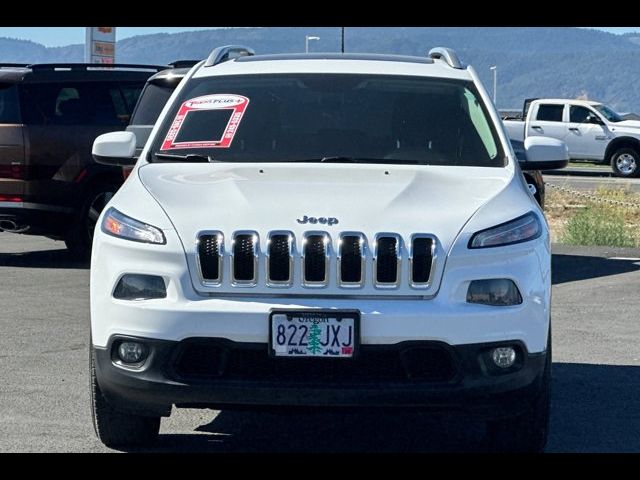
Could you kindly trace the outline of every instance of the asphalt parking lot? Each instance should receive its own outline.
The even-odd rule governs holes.
[[[89,268],[70,259],[62,243],[42,238],[0,233],[0,370],[0,452],[109,452],[95,437],[90,420],[87,367],[89,311]],[[551,432],[547,452],[640,452],[640,250],[554,246],[553,328],[554,352]],[[171,418],[163,420],[157,451],[262,452],[401,452],[484,451],[482,424],[470,425],[455,418],[437,418],[393,413],[270,413],[175,409]]]

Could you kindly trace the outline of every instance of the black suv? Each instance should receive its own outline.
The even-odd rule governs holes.
[[[50,64],[30,65],[0,64],[0,231],[39,235],[65,241],[68,248],[77,256],[87,258],[90,252],[93,230],[100,211],[123,182],[121,169],[98,164],[92,158],[91,151],[92,143],[98,135],[111,131],[122,130],[127,126],[139,96],[149,76],[168,67],[144,65],[115,65],[107,67],[88,64]]]
[[[126,129],[136,134],[136,158],[139,156],[157,120],[165,105],[176,88],[189,71],[199,60],[179,60],[170,64],[170,67],[155,74],[148,79],[135,107],[130,124]],[[133,166],[123,168],[125,177],[127,177]]]

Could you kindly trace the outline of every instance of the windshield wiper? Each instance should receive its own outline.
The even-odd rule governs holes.
[[[319,160],[320,162],[325,163],[351,163],[374,164],[411,164],[409,165],[417,164],[421,164],[425,163],[418,160],[399,159],[389,158],[363,158],[343,156],[335,156],[333,157],[325,157]]]
[[[152,156],[156,158],[154,159],[163,160],[176,161],[192,163],[213,163],[218,161],[214,160],[210,155],[192,154],[182,155],[178,154],[174,154],[160,153],[157,152],[149,155],[148,159],[151,163]]]
[[[371,158],[366,158],[343,156],[330,156],[332,157],[313,158],[292,160],[288,160],[287,162],[302,163],[370,163],[374,164],[387,163],[395,163],[395,161],[390,161],[386,159],[381,158],[377,159]]]

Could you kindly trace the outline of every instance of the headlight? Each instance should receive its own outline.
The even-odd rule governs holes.
[[[469,241],[468,248],[485,248],[510,245],[532,240],[538,238],[542,233],[542,228],[539,218],[532,212],[528,213],[511,221],[475,233]]]
[[[103,218],[101,228],[104,233],[117,237],[138,242],[158,244],[165,244],[166,240],[161,230],[157,228],[134,219],[125,215],[112,207],[110,207]]]

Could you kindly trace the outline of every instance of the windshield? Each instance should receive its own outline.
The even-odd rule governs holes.
[[[322,159],[347,159],[388,164],[401,163],[503,167],[506,163],[495,129],[471,82],[419,77],[341,74],[277,74],[213,77],[193,80],[187,84],[165,119],[154,144],[153,151],[160,154],[207,155],[217,161],[254,162],[318,161]]]
[[[145,88],[142,93],[137,104],[130,123],[132,125],[154,125],[162,110],[173,92],[175,87],[160,85],[149,83]]]
[[[609,107],[605,105],[601,104],[593,105],[593,107],[609,121],[614,123],[623,121],[624,120],[619,114]]]

